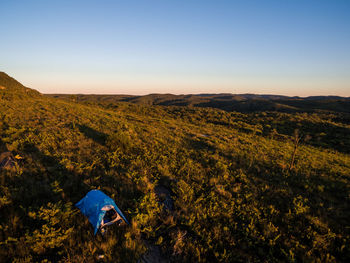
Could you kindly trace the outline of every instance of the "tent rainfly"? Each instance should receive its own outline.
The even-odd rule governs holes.
[[[128,225],[129,223],[123,214],[114,201],[100,190],[92,190],[87,193],[85,197],[78,202],[75,206],[80,209],[83,214],[87,217],[94,228],[95,236],[99,229],[117,222],[120,223],[124,220]]]

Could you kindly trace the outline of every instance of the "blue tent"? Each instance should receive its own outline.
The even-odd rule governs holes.
[[[78,202],[75,206],[80,209],[83,214],[88,217],[89,221],[93,225],[94,229],[94,234],[96,234],[102,224],[103,227],[104,222],[104,218],[107,211],[113,208],[117,213],[120,219],[123,219],[128,225],[129,223],[121,211],[117,206],[114,201],[100,190],[92,190],[87,193],[85,197]]]

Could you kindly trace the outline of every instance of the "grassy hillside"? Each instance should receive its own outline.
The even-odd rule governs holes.
[[[25,99],[29,97],[36,97],[41,96],[41,94],[35,90],[28,88],[24,86],[19,82],[5,73],[4,72],[0,72],[0,99]]]
[[[0,148],[21,157],[13,169],[0,169],[0,262],[136,262],[141,258],[147,262],[156,249],[164,260],[174,262],[345,262],[350,261],[350,173],[349,116],[344,113],[286,113],[270,112],[248,113],[228,112],[209,108],[171,107],[131,104],[127,102],[83,103],[40,96],[19,95],[20,91],[6,89],[7,95],[0,89]],[[111,226],[106,236],[94,236],[92,227],[87,220],[74,206],[89,190],[99,188],[113,198],[131,222],[131,226]],[[172,205],[166,205],[166,199],[172,200]]]

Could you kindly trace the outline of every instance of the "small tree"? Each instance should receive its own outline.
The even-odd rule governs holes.
[[[289,167],[289,170],[292,170],[294,167],[295,159],[297,150],[303,137],[299,134],[299,130],[297,129],[294,130],[293,142],[294,146],[292,155]],[[307,134],[304,138],[304,141],[308,141],[311,137],[308,135]]]
[[[297,149],[299,145],[301,138],[299,134],[299,130],[295,128],[294,133],[293,139],[294,147],[290,163],[289,168],[289,170],[293,169],[294,167],[295,158],[297,150]]]

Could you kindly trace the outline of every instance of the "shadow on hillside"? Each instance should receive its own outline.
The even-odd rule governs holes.
[[[83,196],[90,188],[84,181],[83,177],[65,168],[57,158],[48,155],[40,151],[35,145],[27,144],[24,149],[25,157],[24,163],[27,164],[21,175],[12,178],[14,186],[19,187],[18,194],[22,197],[20,201],[24,207],[29,206],[42,206],[49,202],[56,202],[63,199],[66,202],[71,202],[74,204],[82,198]]]
[[[100,168],[91,171],[85,174],[78,173],[73,170],[68,170],[57,158],[43,153],[35,145],[26,145],[25,149],[25,153],[31,157],[29,161],[30,170],[36,170],[36,173],[25,173],[16,180],[20,180],[15,184],[24,185],[28,182],[33,185],[36,184],[37,194],[42,197],[46,202],[60,199],[71,202],[74,204],[80,200],[90,189],[101,189],[106,191],[106,194],[114,194],[116,193],[125,200],[134,200],[136,197],[141,196],[141,192],[138,191],[134,183],[128,178],[122,175],[123,172],[108,170],[107,172],[105,168]],[[55,193],[54,185],[58,181],[58,187],[64,191],[60,193]],[[29,190],[34,186],[30,186],[28,190]]]
[[[200,150],[215,151],[216,148],[212,145],[208,143],[208,141],[204,138],[197,137],[195,138],[189,138],[185,139],[185,143],[191,148],[195,150]]]
[[[120,100],[120,101],[125,102],[133,102],[131,101],[136,100],[142,97],[143,96],[134,96],[130,97],[127,97]]]
[[[82,174],[72,169],[67,169],[61,162],[59,157],[52,156],[42,151],[34,144],[27,143],[21,150],[21,155],[25,158],[23,161],[24,165],[20,167],[22,173],[7,172],[5,173],[0,172],[0,180],[6,182],[6,188],[11,192],[11,203],[7,206],[0,207],[0,223],[3,225],[8,225],[7,235],[11,236],[20,233],[39,231],[42,227],[41,223],[36,219],[31,218],[30,213],[38,215],[41,208],[48,209],[49,220],[58,211],[51,209],[49,203],[54,205],[61,202],[63,206],[57,209],[63,209],[57,213],[66,213],[65,206],[70,207],[70,202],[73,206],[66,211],[73,211],[64,215],[69,217],[70,223],[64,223],[63,228],[74,227],[71,239],[68,239],[69,242],[78,245],[88,242],[95,248],[101,247],[93,240],[101,240],[101,236],[94,236],[92,227],[87,218],[80,213],[78,209],[74,206],[80,199],[84,197],[89,190],[99,188],[116,200],[117,204],[131,222],[127,208],[135,206],[135,198],[142,196],[137,191],[136,186],[132,187],[132,182],[127,178],[122,176],[118,176],[114,173],[109,173],[105,176],[105,170],[93,171],[87,174]],[[57,255],[57,250],[47,249],[43,255],[34,255],[36,261],[41,261],[42,257],[49,259],[54,262],[58,262],[61,257]],[[112,236],[123,236],[125,233],[125,227],[110,226],[110,231]],[[122,250],[126,256],[132,257],[132,251],[126,248]],[[45,238],[51,238],[50,234],[55,235],[55,229],[50,229]],[[13,224],[13,218],[19,219],[20,223]],[[93,258],[96,253],[88,256]],[[120,239],[118,239],[119,244],[122,245]],[[105,236],[104,241],[109,239]]]
[[[7,152],[8,150],[5,143],[2,142],[1,137],[0,139],[0,154],[3,152]]]
[[[303,234],[299,229],[305,229],[312,228],[320,237],[331,228],[333,233],[337,234],[346,232],[350,210],[349,203],[343,201],[348,198],[350,193],[349,188],[349,178],[340,177],[336,174],[332,175],[327,175],[327,169],[314,169],[309,171],[297,170],[290,171],[270,163],[258,160],[254,160],[252,167],[246,162],[245,168],[248,180],[239,188],[244,190],[238,193],[244,196],[246,187],[253,188],[256,193],[257,207],[261,207],[263,212],[268,216],[268,221],[275,225],[279,225],[287,235],[281,236],[277,245],[272,246],[268,244],[268,241],[256,240],[261,246],[272,249],[270,253],[276,253],[276,258],[280,252],[280,246],[284,247],[289,241],[290,237],[297,237],[298,240],[302,240]],[[236,221],[248,223],[245,218],[241,218],[238,214]],[[322,220],[322,226],[315,223],[316,218]],[[332,246],[339,241],[335,240],[329,241]],[[307,241],[303,241],[300,245],[307,245]],[[238,167],[242,167],[243,159]],[[272,208],[271,212],[265,208]],[[265,225],[264,230],[268,229]],[[245,159],[242,155],[240,158]],[[288,228],[292,226],[295,228]]]
[[[286,141],[293,142],[293,138],[296,130],[301,138],[301,143],[307,145],[323,149],[331,150],[335,150],[342,153],[350,153],[350,128],[326,121],[320,120],[316,122],[308,119],[299,120],[295,119],[277,119],[281,117],[273,113],[269,112],[267,114],[267,118],[272,118],[276,119],[275,123],[265,119],[265,117],[250,115],[248,119],[238,120],[241,122],[246,122],[248,125],[243,125],[221,121],[208,121],[211,123],[222,126],[231,127],[239,132],[252,135],[259,131],[257,134],[268,138],[272,138],[279,141]],[[306,141],[305,138],[309,138]]]
[[[62,164],[58,158],[46,154],[41,151],[34,145],[26,145],[25,150],[26,154],[31,156],[31,165],[38,173],[25,173],[16,180],[20,180],[15,184],[24,185],[29,184],[27,188],[30,191],[34,186],[35,191],[27,194],[33,197],[28,199],[28,204],[35,201],[40,202],[42,206],[48,202],[56,202],[60,200],[74,204],[86,195],[87,192],[93,189],[101,189],[108,195],[114,195],[118,198],[117,203],[122,208],[132,207],[135,199],[139,198],[142,194],[134,183],[130,179],[123,175],[123,171],[109,170],[101,167],[86,173],[82,174],[72,170],[68,169]],[[35,198],[35,195],[40,196],[40,198]]]
[[[345,99],[329,99],[327,100],[278,100],[277,102],[294,107],[298,107],[304,111],[309,111],[314,112],[318,110],[329,111],[331,111],[343,113],[350,113],[350,101]]]
[[[82,125],[78,124],[75,126],[77,126],[80,132],[81,132],[87,137],[102,145],[105,145],[105,143],[107,136],[106,134],[98,131],[85,125]]]
[[[251,184],[255,184],[268,185],[267,190],[261,190],[258,199],[262,204],[262,207],[268,207],[271,205],[277,208],[282,213],[294,212],[296,206],[295,202],[299,195],[308,201],[303,205],[311,207],[308,213],[299,216],[300,221],[308,221],[307,217],[309,215],[323,218],[324,222],[339,230],[346,225],[350,214],[350,205],[344,201],[350,194],[348,186],[350,181],[348,178],[341,177],[319,176],[322,174],[327,174],[326,170],[321,168],[313,170],[312,174],[305,174],[301,171],[290,171],[274,165],[267,167],[266,163],[255,160],[254,166],[250,169],[249,173],[252,177]],[[266,167],[265,171],[256,170],[254,167]]]
[[[340,127],[337,125],[329,123],[314,123],[310,121],[305,121],[300,122],[291,122],[284,125],[276,125],[276,129],[278,133],[289,136],[293,136],[294,130],[298,129],[300,134],[304,139],[306,135],[311,135],[311,139],[306,141],[303,140],[303,144],[311,145],[311,146],[334,150],[344,153],[350,153],[350,129],[345,127]]]

